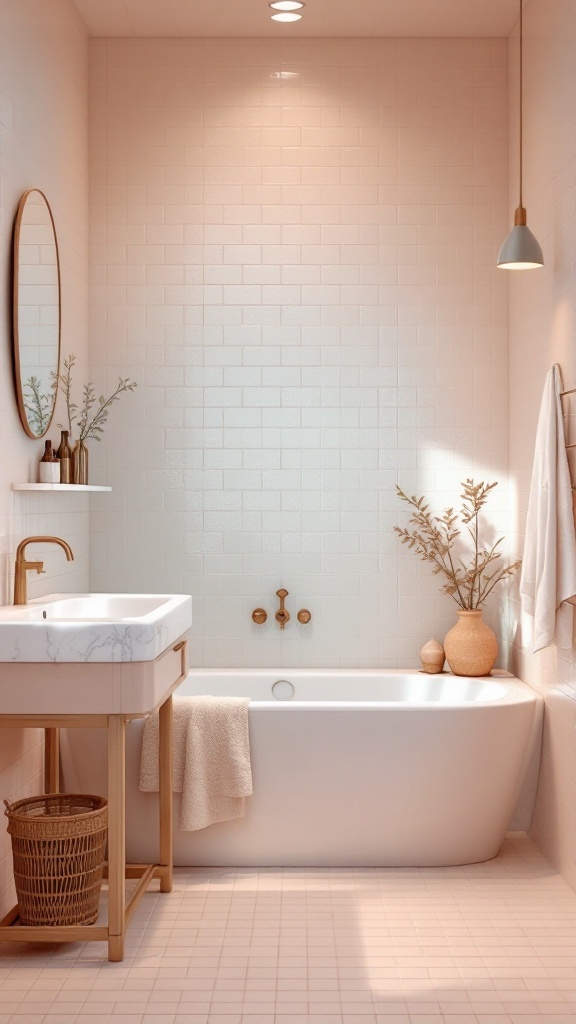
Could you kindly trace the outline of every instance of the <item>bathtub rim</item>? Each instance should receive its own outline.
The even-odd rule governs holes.
[[[249,710],[284,710],[301,711],[308,710],[341,712],[380,710],[403,712],[422,711],[439,713],[445,711],[470,711],[484,709],[495,709],[526,704],[539,704],[542,700],[541,695],[527,683],[505,670],[493,670],[489,676],[479,677],[460,677],[447,672],[437,674],[447,678],[464,679],[474,682],[491,681],[502,688],[502,695],[492,699],[476,700],[411,701],[351,701],[329,700],[315,701],[250,699]],[[181,692],[190,678],[206,680],[207,685],[211,678],[226,676],[235,678],[242,676],[258,679],[308,678],[314,676],[326,679],[336,677],[342,679],[352,676],[360,679],[369,677],[430,676],[419,669],[355,669],[261,668],[255,669],[212,668],[191,668],[186,678],[175,691],[175,695]]]

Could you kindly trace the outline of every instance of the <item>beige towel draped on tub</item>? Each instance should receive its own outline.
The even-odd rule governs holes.
[[[182,793],[180,829],[186,832],[201,829],[211,824],[241,817],[245,814],[245,797],[252,794],[252,779],[249,748],[248,715],[249,698],[218,697],[205,695],[173,698],[173,749],[174,791]],[[142,745],[139,789],[144,792],[157,791],[159,787],[158,757],[159,753],[159,726],[157,713],[147,718]]]

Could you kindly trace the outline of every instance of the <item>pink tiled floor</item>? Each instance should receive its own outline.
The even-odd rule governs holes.
[[[22,956],[13,945],[0,945],[0,1024],[312,1024],[576,1024],[576,895],[525,836],[511,835],[497,859],[480,865],[447,869],[178,869],[172,895],[146,895],[129,929],[126,961],[109,965],[101,944],[29,947]]]

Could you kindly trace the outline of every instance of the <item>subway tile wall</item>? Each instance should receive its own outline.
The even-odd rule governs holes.
[[[512,277],[510,295],[510,449],[511,489],[516,548],[522,552],[537,419],[546,372],[555,361],[560,364],[566,388],[576,387],[576,316],[574,298],[576,266],[576,130],[573,107],[576,90],[576,70],[572,56],[576,42],[576,23],[573,6],[564,0],[550,4],[543,0],[531,0],[525,16],[525,198],[530,226],[544,246],[545,269]],[[576,889],[576,676],[575,649],[562,650],[553,645],[536,655],[532,655],[531,620],[521,614],[518,600],[512,601],[510,631],[514,641],[512,663],[515,671],[544,695],[545,709],[542,767],[531,834],[545,854]],[[518,34],[510,39],[511,107],[511,142],[517,138],[517,74]],[[576,443],[576,395],[565,400],[567,442]],[[511,208],[517,204],[517,151],[511,152]],[[569,455],[573,478],[576,484],[576,448]]]
[[[494,266],[497,247],[507,230],[507,46],[505,40],[284,40],[92,39],[91,132],[91,366],[112,387],[120,376],[132,375],[141,386],[114,409],[105,438],[92,458],[98,474],[115,489],[93,505],[91,544],[92,587],[103,590],[182,591],[194,596],[191,660],[198,665],[404,666],[416,664],[419,648],[430,636],[442,637],[455,619],[451,599],[438,597],[437,579],[397,542],[392,525],[405,519],[394,490],[396,480],[411,493],[425,491],[439,508],[457,501],[459,481],[470,476],[502,482],[489,514],[493,528],[507,522],[507,280]],[[291,621],[283,633],[275,623],[276,589],[288,589]],[[253,625],[250,611],[260,604],[270,613],[266,626]],[[303,605],[312,611],[311,625],[299,626],[295,615]]]
[[[11,292],[11,259],[12,227],[19,199],[25,190],[34,186],[45,191],[53,210],[60,250],[63,301],[62,346],[65,354],[73,350],[79,358],[79,374],[87,373],[88,357],[88,46],[86,32],[70,0],[0,0],[0,277],[3,295],[0,328],[3,369],[0,385],[0,604],[12,603],[12,568],[16,545],[22,537],[49,533],[67,538],[75,554],[75,562],[67,563],[60,549],[37,547],[28,550],[44,559],[46,574],[29,579],[31,597],[57,591],[82,591],[88,588],[88,496],[12,492],[11,483],[34,481],[44,442],[27,438],[20,424],[12,383]],[[13,800],[42,791],[43,734],[36,730],[20,731],[3,730],[0,739],[0,799]],[[5,830],[5,818],[0,814],[0,919],[14,902],[10,841]],[[48,435],[57,440],[55,426]],[[54,420],[63,419],[61,407]]]

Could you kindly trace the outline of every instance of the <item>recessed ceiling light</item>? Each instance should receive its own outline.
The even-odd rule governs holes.
[[[299,10],[305,6],[304,0],[274,0],[274,2],[269,3],[269,7],[279,11],[289,12]]]
[[[271,19],[280,22],[294,22],[302,19],[302,15],[298,13],[285,11],[277,13],[271,15]]]

